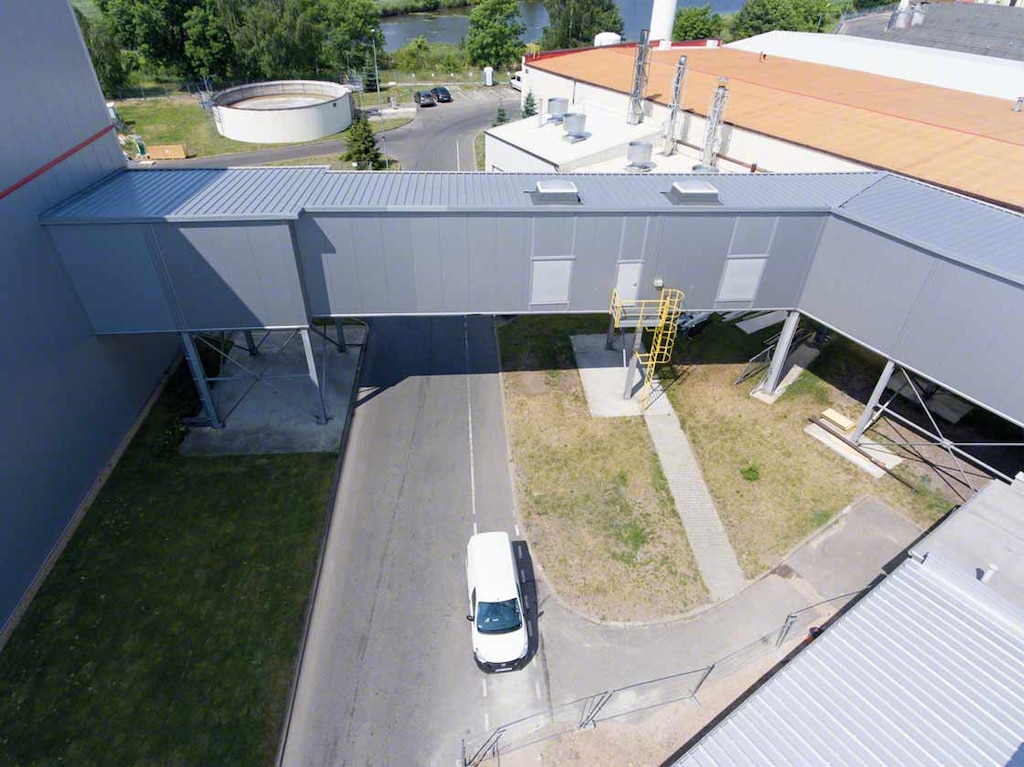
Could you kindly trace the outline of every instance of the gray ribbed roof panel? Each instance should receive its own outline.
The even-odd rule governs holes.
[[[897,176],[887,175],[840,206],[840,213],[957,260],[1024,285],[1024,216],[960,195]]]
[[[909,558],[865,598],[674,763],[680,767],[737,767],[744,765],[1008,764],[1017,756],[1024,738],[1024,614],[1017,605],[970,577],[974,574],[933,554],[922,563]]]
[[[546,174],[422,173],[377,173],[329,171],[325,168],[240,168],[127,171],[114,176],[42,215],[45,223],[97,223],[105,221],[240,219],[296,217],[303,209],[316,212],[416,208],[435,208],[453,210],[546,210],[534,204],[529,194]],[[720,208],[777,210],[814,209],[825,211],[835,207],[884,176],[880,173],[722,175],[703,176],[719,190]],[[686,175],[579,174],[558,176],[577,184],[582,203],[577,210],[614,210],[626,213],[677,209],[666,196],[673,183]]]

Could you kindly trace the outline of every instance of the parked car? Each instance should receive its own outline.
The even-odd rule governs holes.
[[[510,77],[509,84],[513,89],[518,91],[522,91],[522,79],[523,71],[518,71]]]
[[[436,102],[431,92],[426,90],[416,91],[414,97],[415,103],[422,107],[435,106]]]
[[[474,657],[481,670],[494,673],[511,671],[524,666],[528,653],[528,637],[520,587],[510,539],[506,532],[488,532],[472,536],[467,546],[467,579],[470,611],[466,618],[473,624],[471,633]]]
[[[451,103],[453,99],[449,91],[446,87],[441,86],[432,88],[430,92],[437,103]]]

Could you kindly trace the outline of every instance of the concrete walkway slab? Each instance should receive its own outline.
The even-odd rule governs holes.
[[[624,354],[621,348],[605,349],[606,336],[602,334],[571,336],[575,358],[590,412],[593,417],[610,417],[639,416],[643,414],[639,396],[643,382],[643,373],[639,369],[635,376],[633,395],[629,400],[623,398],[627,372],[624,361]],[[666,397],[660,396],[653,400],[649,412],[665,414],[674,412]],[[631,346],[631,336],[626,336],[626,343]]]
[[[805,433],[822,443],[832,451],[876,479],[883,477],[886,473],[884,469],[874,463],[847,443],[817,424],[810,424],[803,429]],[[862,438],[860,445],[875,461],[879,461],[890,470],[901,463],[903,459],[894,454],[882,445],[870,439]]]
[[[744,585],[745,579],[702,476],[700,468],[687,437],[674,413],[663,415],[645,414],[645,420],[673,497],[703,579],[713,601],[721,601],[737,593]]]
[[[234,380],[213,382],[211,392],[216,406],[225,423],[223,429],[195,428],[187,434],[182,447],[183,453],[197,455],[233,455],[338,451],[358,360],[358,345],[363,342],[363,328],[346,326],[346,341],[351,345],[345,354],[315,334],[310,335],[319,376],[324,383],[324,403],[329,418],[326,424],[316,422],[320,407],[319,396],[310,378],[301,339],[290,331],[272,331],[262,344],[257,355],[250,356],[240,332],[229,355],[238,365],[224,362],[221,375],[240,376]],[[256,382],[246,371],[258,376],[297,375],[292,378],[272,379]],[[258,343],[262,333],[254,333]]]

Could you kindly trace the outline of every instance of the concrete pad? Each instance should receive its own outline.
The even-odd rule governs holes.
[[[788,312],[779,310],[760,315],[753,318],[736,323],[736,326],[749,335],[768,327],[782,322],[786,319]]]
[[[785,363],[786,369],[782,378],[774,393],[769,395],[757,389],[751,393],[752,397],[768,404],[774,404],[808,367],[819,354],[821,350],[804,345],[791,353]]]
[[[310,334],[319,376],[324,383],[324,403],[329,417],[326,425],[316,422],[321,407],[319,396],[307,374],[307,365],[301,339],[290,331],[272,331],[262,344],[256,356],[249,356],[242,333],[237,334],[229,356],[246,369],[224,361],[221,375],[239,376],[236,380],[212,382],[211,393],[225,426],[221,429],[192,428],[183,442],[183,453],[198,455],[225,455],[312,452],[336,452],[339,448],[364,334],[364,328],[346,326],[347,353],[343,353],[316,334]],[[245,369],[257,376],[296,375],[291,378],[269,379],[253,384],[253,377],[245,374]],[[254,332],[258,343],[263,334]]]
[[[823,598],[834,597],[864,588],[884,572],[882,568],[911,544],[921,533],[915,525],[880,501],[871,496],[860,500],[843,510],[833,522],[785,560],[786,565],[810,583]]]
[[[635,377],[633,395],[629,400],[623,398],[627,372],[624,361],[624,351],[620,349],[607,350],[605,346],[606,336],[602,334],[571,336],[575,358],[590,413],[594,417],[609,417],[640,416],[644,414],[641,406],[640,397],[643,381],[643,371],[639,369]],[[656,393],[647,414],[669,414],[674,412],[665,395]]]
[[[835,453],[875,478],[881,478],[886,472],[848,444],[817,424],[810,424],[804,428],[804,432],[823,444]],[[903,459],[889,451],[885,446],[866,438],[861,438],[860,447],[877,461],[881,462],[890,470],[901,463]]]

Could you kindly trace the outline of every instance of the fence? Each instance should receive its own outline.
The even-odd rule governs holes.
[[[844,600],[848,601],[869,591],[870,587],[826,599],[788,614],[781,624],[752,642],[717,660],[709,666],[593,694],[500,726],[491,731],[462,741],[462,767],[475,767],[502,754],[528,747],[548,739],[593,727],[602,722],[644,712],[669,704],[687,700],[696,700],[698,691],[710,677],[725,677],[769,656],[775,656],[788,639],[807,633],[830,616],[819,612],[820,607]]]
[[[714,667],[709,667],[668,676],[598,693],[569,702],[501,726],[490,732],[462,741],[462,764],[466,767],[473,767],[507,752],[526,747],[550,738],[595,726],[599,723],[637,713],[676,702],[693,699]]]

